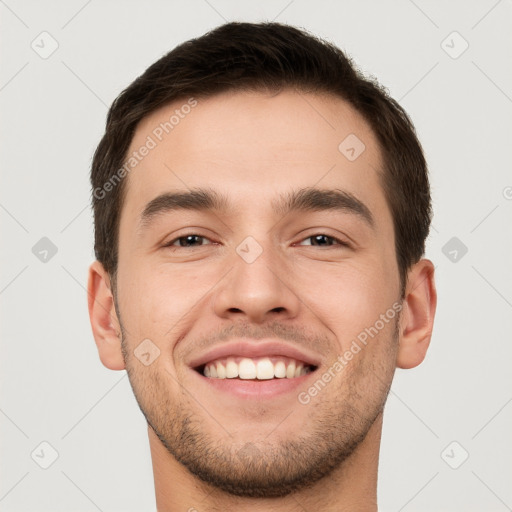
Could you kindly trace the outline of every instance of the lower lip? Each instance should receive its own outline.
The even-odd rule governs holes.
[[[314,371],[302,376],[289,379],[289,378],[262,380],[222,379],[205,377],[193,369],[192,371],[205,383],[220,391],[232,394],[242,398],[257,399],[264,399],[277,397],[292,392],[305,383],[315,372]]]

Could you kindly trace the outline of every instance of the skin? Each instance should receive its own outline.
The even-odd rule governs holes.
[[[109,277],[100,263],[94,261],[89,270],[89,309],[92,329],[102,363],[112,370],[126,369],[137,400],[147,420],[158,510],[167,511],[375,511],[378,461],[383,409],[396,367],[411,368],[421,363],[429,345],[437,303],[432,262],[423,258],[409,269],[405,297],[401,299],[392,218],[380,181],[382,158],[376,138],[362,117],[338,97],[284,91],[278,94],[231,92],[204,99],[130,172],[120,224],[118,273],[115,294]],[[240,337],[286,339],[319,356],[318,376],[324,374],[365,328],[370,327],[395,304],[401,304],[401,314],[387,323],[308,404],[300,403],[296,396],[310,387],[316,378],[291,393],[269,399],[244,399],[219,391],[200,381],[186,362],[210,345]],[[345,211],[314,211],[275,215],[270,204],[279,194],[307,187],[346,190],[365,204],[375,219],[372,227],[357,214]],[[178,211],[159,215],[144,229],[140,229],[140,216],[147,203],[164,192],[186,191],[203,186],[225,193],[233,203],[227,211]],[[149,115],[138,127],[129,152],[143,145],[148,134],[185,102],[175,102]],[[365,151],[352,163],[337,148],[350,133],[365,143]],[[264,252],[250,265],[235,250],[247,236],[253,236]],[[161,354],[147,367],[134,356],[134,350],[146,338],[159,348]],[[163,245],[191,233],[202,236],[188,247]],[[321,233],[350,244],[317,245],[310,237]]]

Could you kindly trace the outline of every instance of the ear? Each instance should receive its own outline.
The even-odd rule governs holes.
[[[88,285],[88,306],[90,321],[96,345],[99,353],[100,359],[104,366],[112,370],[120,370],[125,369],[125,365],[121,347],[121,330],[115,309],[113,295],[111,289],[111,285],[109,276],[100,262],[96,261],[89,266]]]
[[[422,259],[409,270],[400,324],[400,340],[397,358],[397,367],[405,369],[416,367],[424,360],[431,338],[437,301],[437,295],[434,278],[434,265],[430,260]]]

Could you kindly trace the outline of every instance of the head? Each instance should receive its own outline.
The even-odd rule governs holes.
[[[115,100],[108,114],[106,130],[94,156],[91,174],[94,212],[96,262],[90,267],[89,306],[94,335],[103,364],[112,369],[127,369],[136,398],[151,428],[168,452],[200,479],[230,493],[248,496],[279,496],[311,484],[333,471],[357,449],[380,419],[396,366],[409,369],[422,361],[429,343],[436,303],[432,263],[422,258],[432,216],[426,161],[409,117],[376,81],[364,77],[340,49],[299,29],[275,23],[229,23],[179,46],[152,65]],[[242,345],[281,341],[297,349],[313,373],[297,379],[294,391],[263,400],[234,397],[200,375],[206,364],[204,355],[236,340]],[[320,390],[310,391],[319,378],[326,385]],[[267,355],[278,358],[278,348]]]

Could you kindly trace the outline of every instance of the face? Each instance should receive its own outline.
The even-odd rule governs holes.
[[[129,174],[120,224],[116,309],[122,332],[123,355],[133,390],[147,421],[167,450],[195,475],[221,489],[240,496],[282,496],[328,475],[357,448],[381,413],[396,366],[400,287],[391,214],[380,181],[382,162],[376,138],[362,118],[343,101],[332,97],[286,91],[276,94],[233,92],[198,101],[194,108],[183,108],[187,100],[164,107],[143,120],[136,131],[129,154],[148,144],[148,136],[156,143]],[[179,109],[179,121],[166,134],[161,127]]]

